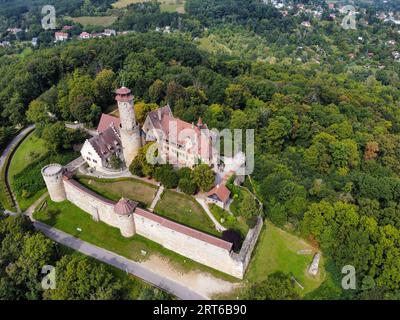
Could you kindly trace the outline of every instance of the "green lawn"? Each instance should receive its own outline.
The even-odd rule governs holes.
[[[221,235],[215,228],[214,224],[194,198],[189,196],[169,190],[165,190],[160,200],[157,204],[154,211],[157,213],[170,219],[188,226],[201,231],[217,236]]]
[[[14,176],[19,173],[25,168],[29,165],[37,160],[45,154],[48,150],[47,146],[45,141],[37,137],[35,133],[33,133],[28,137],[21,143],[11,159],[9,170],[9,179],[11,187],[13,189]],[[37,200],[46,190],[45,188],[27,198],[20,197],[19,195],[16,195],[18,203],[22,211],[26,210],[29,206]]]
[[[201,270],[212,274],[220,278],[231,281],[238,281],[232,277],[193,261],[176,253],[166,249],[160,245],[139,235],[136,235],[130,238],[126,238],[121,235],[119,229],[111,227],[102,222],[95,222],[88,213],[83,211],[71,203],[67,201],[56,203],[47,198],[46,200],[47,206],[38,212],[33,214],[36,219],[83,240],[126,257],[135,261],[146,259],[153,254],[157,254],[164,258],[168,259],[176,270],[186,272],[193,270]],[[145,257],[142,256],[141,249],[147,252]],[[77,231],[77,227],[83,230],[81,232]]]
[[[326,277],[323,258],[321,260],[317,277],[310,276],[307,272],[311,263],[316,249],[302,239],[291,234],[275,226],[268,221],[265,221],[265,225],[261,233],[244,279],[247,283],[246,287],[226,296],[220,296],[220,298],[232,299],[243,294],[243,290],[250,285],[265,280],[268,275],[277,271],[281,271],[294,277],[304,288],[304,290],[300,289],[296,284],[297,292],[302,296],[318,288]],[[307,249],[312,250],[312,254],[298,254],[297,251]]]
[[[74,22],[79,23],[84,27],[89,25],[96,26],[100,26],[107,27],[113,24],[118,18],[117,16],[111,15],[109,16],[91,16],[71,17],[65,17],[66,20],[70,20]]]
[[[14,154],[11,160],[9,171],[10,183],[13,183],[14,176],[20,172],[26,167],[46,153],[48,149],[45,141],[37,137],[35,133],[33,133],[27,138],[23,141]]]
[[[117,201],[122,197],[128,198],[132,200],[136,201],[140,203],[147,208],[151,203],[157,191],[157,186],[150,184],[138,179],[133,178],[109,179],[99,179],[91,177],[78,177],[77,180],[84,185],[90,189],[98,193],[103,196],[112,200]]]
[[[317,288],[322,282],[325,276],[325,272],[323,266],[323,260],[320,264],[320,273],[315,277],[308,275],[307,270],[313,258],[316,249],[302,239],[295,236],[275,226],[271,222],[266,222],[266,226],[261,235],[245,279],[251,282],[258,282],[265,279],[267,275],[277,271],[281,271],[292,275],[304,286],[304,290],[299,290],[300,294],[305,294]],[[307,249],[312,250],[313,254],[298,254],[297,251]]]

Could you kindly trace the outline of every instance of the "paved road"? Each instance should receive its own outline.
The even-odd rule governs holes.
[[[104,249],[88,243],[38,221],[34,221],[33,223],[36,229],[40,230],[47,236],[57,242],[69,247],[98,260],[132,274],[166,291],[183,300],[206,300],[207,298],[172,280],[166,278],[149,270],[140,264]]]

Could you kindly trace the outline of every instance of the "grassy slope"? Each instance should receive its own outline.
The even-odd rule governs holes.
[[[230,294],[227,296],[221,296],[219,298],[234,299],[238,296],[242,296],[244,289],[254,283],[260,282],[266,279],[268,275],[278,271],[281,271],[294,277],[300,284],[304,286],[304,290],[302,290],[296,285],[299,294],[302,296],[318,288],[324,280],[326,276],[323,259],[321,260],[318,274],[315,278],[307,274],[309,265],[312,261],[316,249],[302,239],[295,236],[275,226],[266,220],[266,225],[261,233],[251,261],[245,276],[246,287]],[[298,254],[297,250],[311,249],[313,254]]]
[[[204,211],[202,207],[191,197],[186,195],[167,190],[163,194],[160,201],[157,204],[154,211],[159,214],[177,222],[181,223],[201,231],[203,231],[216,236],[220,236],[220,233],[215,228],[211,220]]]
[[[160,8],[161,12],[175,12],[184,13],[184,6],[185,0],[158,0],[161,4]],[[114,8],[121,9],[126,7],[131,4],[135,3],[146,2],[146,0],[118,0],[112,5]]]
[[[71,17],[65,17],[65,19],[71,20],[71,21],[82,24],[84,27],[89,25],[96,26],[102,26],[107,27],[111,25],[116,21],[118,17],[116,16],[111,15],[109,16],[91,16]]]
[[[128,198],[139,202],[146,206],[150,205],[157,191],[157,187],[153,185],[149,184],[137,179],[131,178],[124,179],[110,180],[105,181],[103,180],[86,177],[82,177],[77,180],[81,183],[90,189],[102,195],[107,198],[117,201],[122,197]]]
[[[22,143],[18,148],[13,157],[10,164],[9,171],[10,183],[12,184],[14,180],[14,176],[20,172],[26,167],[48,151],[45,141],[39,138],[34,134],[32,134],[24,141]]]
[[[9,177],[11,186],[13,189],[14,176],[20,172],[25,168],[43,155],[48,151],[45,141],[39,138],[33,133],[27,138],[23,141],[16,151],[11,160],[9,171]],[[28,198],[24,198],[17,196],[17,200],[21,210],[25,210],[41,196],[46,190],[45,188]]]

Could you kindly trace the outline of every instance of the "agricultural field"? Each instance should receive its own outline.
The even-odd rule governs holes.
[[[91,16],[71,17],[65,17],[65,19],[70,20],[74,22],[79,23],[84,27],[91,25],[92,26],[99,26],[108,27],[114,23],[118,18],[119,17],[112,15],[108,15],[110,16]]]
[[[184,8],[185,0],[158,0],[161,4],[160,8],[161,12],[174,12],[183,13],[185,12]],[[120,0],[116,2],[112,5],[112,6],[117,9],[121,9],[126,7],[131,4],[143,2],[147,2],[144,0]]]

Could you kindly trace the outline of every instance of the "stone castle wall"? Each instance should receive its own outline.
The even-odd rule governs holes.
[[[250,260],[252,252],[262,227],[262,219],[259,217],[256,227],[250,230],[242,246],[241,251],[237,254],[233,252],[231,243],[185,226],[169,220],[143,209],[136,208],[132,216],[118,216],[114,211],[115,202],[102,197],[78,183],[76,180],[65,178],[63,180],[67,200],[92,216],[94,220],[103,222],[111,226],[119,228],[121,232],[124,236],[131,236],[136,233],[153,241],[168,249],[199,263],[241,279],[242,280]]]
[[[135,220],[136,233],[162,245],[164,247],[190,259],[238,278],[242,279],[244,274],[242,272],[241,262],[233,258],[231,251],[232,244],[223,240],[213,237],[181,225],[177,227],[191,230],[178,230],[174,223],[168,220],[153,214],[144,210],[137,209],[134,214]],[[202,236],[208,236],[216,240],[207,239],[201,240]]]
[[[64,179],[64,185],[66,193],[67,199],[72,203],[84,211],[90,214],[95,221],[102,221],[111,226],[115,227],[120,228],[120,223],[118,217],[114,212],[115,203],[107,199],[100,197],[81,185],[76,181],[72,179]]]

